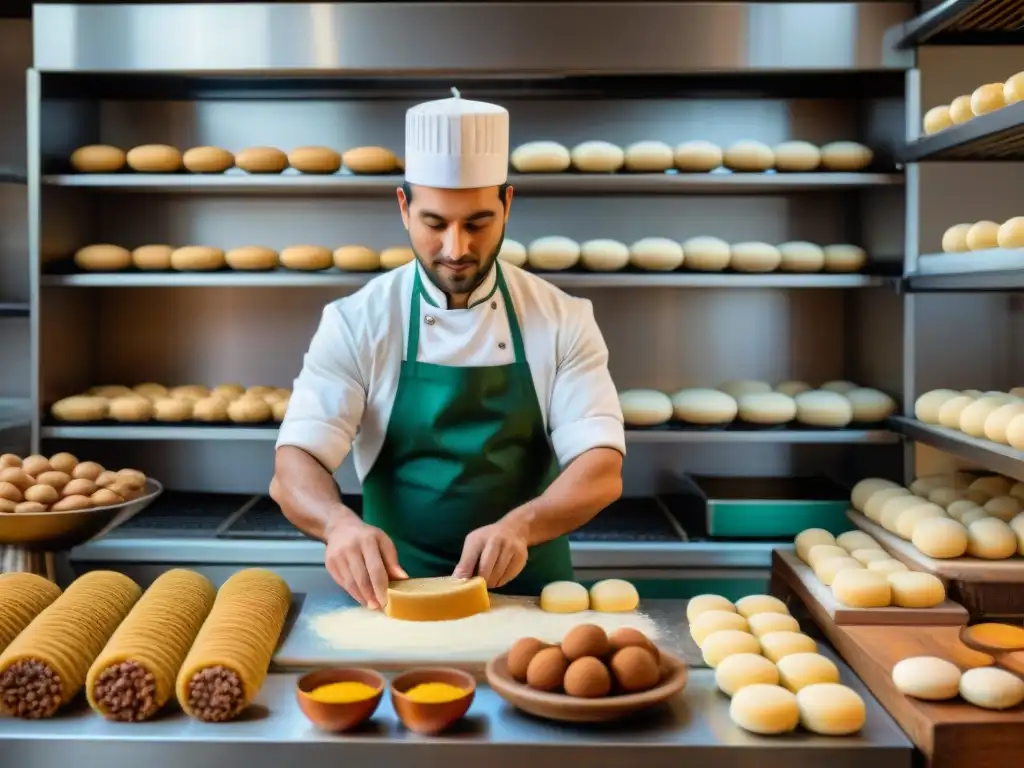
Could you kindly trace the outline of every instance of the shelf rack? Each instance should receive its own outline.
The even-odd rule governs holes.
[[[924,45],[1019,45],[1024,39],[1020,32],[1024,24],[1024,11],[1019,0],[946,0],[933,8],[894,28],[890,43],[897,49],[905,50]]]
[[[916,270],[905,277],[906,289],[912,292],[967,291],[1016,292],[1024,289],[1024,249],[994,249],[964,253],[947,253],[922,255],[918,258]]]
[[[983,439],[975,438],[953,429],[923,423],[915,419],[907,417],[897,417],[892,420],[894,429],[908,439],[927,445],[982,467],[1015,479],[1024,482],[1024,451],[1020,451],[1004,445]]]
[[[30,303],[26,302],[6,302],[0,301],[0,318],[9,318],[13,317],[22,318],[27,318],[30,314]]]
[[[1024,160],[1024,102],[1018,102],[931,135],[924,136],[908,144],[899,154],[900,161],[904,163],[927,161],[1017,161]]]

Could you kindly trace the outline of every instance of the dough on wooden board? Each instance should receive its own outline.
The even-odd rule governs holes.
[[[346,271],[365,272],[376,271],[381,268],[380,254],[373,249],[362,245],[347,245],[335,249],[332,255],[333,263],[336,268]]]
[[[924,520],[931,518],[946,518],[945,511],[939,506],[930,502],[905,510],[896,516],[893,527],[895,533],[904,539],[910,540],[917,525]]]
[[[827,545],[838,546],[837,540],[832,533],[824,529],[818,528],[811,528],[800,532],[794,539],[794,546],[797,556],[802,560],[807,562],[807,557],[809,552],[812,547],[820,545]]]
[[[775,663],[786,656],[795,653],[816,652],[817,648],[815,641],[810,637],[802,633],[789,631],[779,631],[765,634],[759,640],[763,655]]]
[[[650,237],[640,239],[632,244],[629,249],[629,260],[632,265],[639,269],[654,271],[671,271],[679,268],[684,262],[684,250],[682,245],[671,239],[660,237]]]
[[[1013,531],[1006,522],[993,517],[984,517],[967,525],[967,532],[968,540],[967,553],[973,557],[994,560],[1005,559],[1011,557],[1017,553],[1017,539]]]
[[[796,418],[798,422],[808,426],[818,427],[839,428],[847,425],[853,420],[853,411],[852,404],[844,395],[834,392],[819,390],[801,393],[794,398],[796,409]]]
[[[1024,216],[1017,216],[1009,219],[1001,224],[997,233],[997,243],[998,247],[1006,249],[1015,249],[1024,247]]]
[[[812,569],[815,569],[829,559],[836,558],[846,558],[850,554],[843,548],[834,543],[830,544],[814,544],[807,548],[805,561],[810,565]]]
[[[787,272],[806,273],[819,272],[824,268],[825,260],[823,247],[813,243],[804,241],[791,241],[779,245],[778,249],[780,256],[780,269]]]
[[[387,174],[396,172],[400,167],[400,162],[394,152],[385,147],[375,146],[364,146],[347,149],[342,155],[342,165],[354,174]]]
[[[947,513],[951,519],[960,521],[964,513],[974,509],[982,509],[979,505],[969,499],[965,499],[952,502],[946,509]]]
[[[866,504],[871,495],[878,491],[888,489],[897,489],[901,487],[898,484],[892,481],[882,478],[866,478],[854,485],[851,494],[851,502],[854,508],[859,511],[863,511]]]
[[[182,163],[187,170],[194,173],[222,173],[233,167],[235,163],[235,157],[231,152],[223,148],[214,146],[200,146],[187,149],[182,158]]]
[[[628,265],[630,258],[630,250],[626,244],[612,239],[594,239],[583,242],[580,247],[580,262],[583,267],[592,271],[608,272],[621,270]]]
[[[838,574],[845,570],[853,569],[856,570],[864,569],[864,565],[851,556],[845,555],[841,556],[830,557],[819,562],[813,567],[814,574],[824,585],[831,586]]]
[[[690,269],[698,271],[721,271],[729,266],[731,259],[731,247],[727,242],[719,238],[710,236],[697,236],[686,240],[681,244],[683,249],[685,265]]]
[[[225,255],[225,260],[230,269],[241,270],[270,270],[276,268],[279,262],[279,256],[275,250],[261,246],[244,246],[228,250]]]
[[[796,380],[782,382],[775,386],[774,391],[793,397],[803,392],[813,389],[810,385],[805,382]]]
[[[169,173],[181,170],[182,166],[182,154],[177,148],[168,145],[156,144],[138,146],[129,150],[126,156],[127,165],[136,171],[147,173]]]
[[[889,555],[883,550],[875,546],[858,549],[850,551],[850,556],[866,567],[870,563],[875,561],[891,559]]]
[[[776,665],[781,683],[787,689],[795,693],[808,686],[821,683],[838,683],[840,678],[839,671],[835,663],[826,657],[816,652],[801,652],[787,655],[779,660]]]
[[[674,153],[672,147],[661,141],[644,140],[633,143],[625,148],[625,169],[634,172],[663,172],[670,169],[674,166]]]
[[[824,268],[825,272],[842,273],[855,272],[863,268],[867,261],[867,253],[859,246],[848,244],[826,245],[823,250],[824,254]]]
[[[939,559],[953,558],[962,556],[967,550],[968,540],[967,529],[958,521],[948,518],[935,517],[919,521],[912,531],[911,541],[918,550],[927,556]]]
[[[897,409],[897,402],[886,393],[874,388],[860,387],[844,393],[852,406],[854,422],[865,423],[877,423],[885,420],[894,414]]]
[[[889,573],[886,577],[890,584],[892,595],[892,604],[900,607],[921,609],[934,607],[940,605],[946,598],[945,589],[942,583],[936,576],[925,572],[909,571]]]
[[[255,146],[241,150],[235,157],[235,166],[246,172],[253,174],[262,173],[277,174],[283,172],[288,166],[288,157],[283,151],[275,147]]]
[[[971,228],[972,224],[968,223],[959,223],[948,228],[943,234],[941,242],[941,248],[943,252],[952,253],[966,252],[970,250],[967,243],[967,235]]]
[[[953,663],[941,658],[928,656],[919,656],[903,659],[893,666],[892,679],[895,686],[904,695],[927,701],[940,701],[955,698],[958,694],[962,671]]]
[[[867,563],[866,568],[867,570],[879,573],[887,576],[889,573],[901,572],[909,570],[905,564],[892,558],[882,560],[875,560]]]
[[[180,271],[212,271],[223,269],[226,265],[224,251],[218,248],[206,246],[185,246],[173,250],[171,256],[171,268]]]
[[[714,632],[706,637],[701,648],[703,659],[708,666],[714,669],[727,657],[741,653],[748,653],[761,654],[761,647],[758,639],[748,632],[727,629]]]
[[[926,135],[932,135],[953,126],[953,122],[948,105],[939,105],[928,110],[923,117],[923,129]]]
[[[776,145],[773,150],[775,159],[775,168],[780,171],[787,172],[807,172],[815,170],[821,165],[822,158],[820,149],[814,144],[804,141],[788,141]]]
[[[854,172],[861,171],[870,166],[874,158],[874,153],[870,148],[860,143],[847,141],[838,141],[829,143],[821,147],[821,164],[827,170],[841,172]]]
[[[742,395],[737,399],[739,419],[751,424],[772,426],[790,423],[796,417],[797,407],[794,398],[775,392],[766,393],[751,393]]]
[[[789,614],[789,610],[785,603],[775,596],[764,594],[755,594],[746,596],[736,601],[735,605],[738,612],[746,618],[762,613],[772,613]]]
[[[904,512],[917,507],[931,504],[925,499],[911,495],[893,497],[884,502],[881,508],[879,523],[884,529],[896,534],[898,519]]]
[[[875,550],[882,551],[881,545],[873,538],[868,534],[859,530],[852,530],[840,534],[836,539],[836,544],[851,553],[861,550]]]
[[[621,613],[635,611],[639,604],[639,595],[635,586],[629,582],[622,579],[611,578],[598,581],[589,590],[591,610],[603,613]]]
[[[169,270],[171,263],[171,255],[174,249],[169,245],[145,245],[135,248],[131,253],[132,264],[135,268],[146,271]]]
[[[84,173],[112,173],[120,170],[124,167],[126,160],[125,152],[120,148],[109,145],[88,145],[75,149],[70,156],[70,164],[74,170]]]
[[[624,391],[619,394],[620,406],[622,410],[625,424],[629,426],[655,426],[667,423],[673,416],[673,407],[671,399],[665,394],[659,391],[650,389],[633,389]]]
[[[910,491],[905,488],[899,487],[894,488],[885,488],[875,491],[868,496],[862,511],[865,515],[869,519],[875,522],[880,522],[882,513],[884,506],[890,499],[898,497],[909,497],[913,495]]]
[[[762,393],[772,393],[771,385],[764,381],[756,380],[737,379],[723,382],[718,385],[716,389],[725,393],[734,398],[738,398],[744,395]]]
[[[710,610],[700,613],[689,626],[690,634],[697,646],[701,647],[706,638],[717,631],[726,630],[734,630],[749,632],[748,620],[736,612],[724,610]]]
[[[340,170],[342,163],[342,155],[330,147],[314,146],[304,146],[295,148],[288,154],[288,161],[290,166],[303,173],[312,174],[332,174]]]
[[[782,631],[799,631],[799,624],[795,618],[788,614],[766,612],[752,615],[747,619],[750,633],[759,638],[771,632]]]
[[[964,672],[959,681],[959,692],[962,698],[974,705],[985,709],[1000,710],[1012,708],[1024,701],[1024,681],[1015,675],[1003,669],[995,667],[978,667]]]
[[[985,437],[985,424],[988,416],[1007,403],[1005,398],[997,396],[986,396],[977,399],[961,412],[959,428],[964,433],[974,437]]]
[[[313,245],[294,245],[286,248],[280,252],[280,262],[282,266],[289,269],[307,271],[319,271],[333,267],[333,253],[329,248]]]
[[[677,145],[674,151],[674,160],[676,168],[683,172],[709,172],[721,166],[723,159],[723,152],[720,146],[712,142],[703,140],[692,140]]]
[[[525,245],[518,241],[507,238],[505,238],[502,243],[498,256],[503,261],[518,267],[523,267],[527,262],[527,250]]]
[[[565,146],[557,142],[544,140],[524,143],[512,151],[510,158],[511,164],[515,170],[521,173],[556,173],[566,171],[571,166],[571,154]]]
[[[775,664],[761,655],[752,653],[743,653],[730,656],[722,660],[715,671],[715,681],[718,688],[728,696],[733,696],[740,690],[751,685],[760,684],[777,685],[779,681],[779,672]]]
[[[838,573],[833,581],[831,588],[833,596],[842,604],[849,607],[862,609],[884,607],[888,606],[891,601],[891,588],[885,576],[876,572],[868,570],[847,569]]]
[[[1012,496],[1002,496],[994,497],[985,502],[983,509],[987,515],[1008,522],[1014,518],[1022,509],[1022,504],[1020,500]]]
[[[849,687],[836,683],[819,683],[804,687],[796,694],[800,715],[800,724],[809,732],[830,736],[841,736],[853,734],[861,730],[866,722],[866,707],[862,698]]]
[[[723,164],[729,169],[739,172],[764,172],[774,167],[775,159],[773,150],[763,143],[753,140],[741,140],[729,145],[723,152]]]
[[[730,702],[729,715],[734,724],[747,731],[763,735],[777,735],[794,731],[800,722],[800,712],[796,695],[779,685],[753,684],[744,687],[735,693]]]
[[[950,117],[954,124],[963,124],[974,118],[975,116],[971,108],[971,95],[960,95],[952,100],[949,106]]]
[[[938,412],[938,422],[941,426],[952,429],[959,429],[961,414],[970,404],[974,402],[975,398],[969,395],[961,394],[947,400],[943,403]]]
[[[781,254],[777,248],[767,243],[753,241],[736,243],[731,245],[731,254],[730,267],[737,271],[753,273],[765,273],[775,271],[781,263]]]
[[[950,399],[959,396],[959,392],[951,389],[937,389],[926,392],[916,399],[914,409],[916,418],[924,423],[933,424],[939,424],[939,413],[942,406]]]
[[[971,111],[977,116],[993,112],[1006,106],[1004,95],[1004,83],[988,83],[980,86],[971,94]]]
[[[582,172],[611,173],[619,170],[623,167],[625,160],[625,153],[621,147],[606,141],[593,140],[583,142],[573,147],[570,153],[572,167],[576,170]]]
[[[961,515],[960,520],[961,524],[968,527],[973,523],[979,520],[987,518],[988,516],[984,509],[978,507],[976,508],[965,512]]]
[[[707,611],[736,611],[734,604],[729,600],[723,596],[715,594],[701,594],[687,600],[686,615],[687,621],[690,623],[694,622],[699,615]]]
[[[976,251],[992,249],[999,247],[998,242],[999,224],[989,220],[984,220],[972,224],[967,233],[966,238],[966,243],[970,251]]]
[[[590,609],[590,602],[589,591],[581,584],[570,581],[557,581],[547,584],[541,591],[539,602],[540,608],[545,611],[555,613],[572,613],[584,611]]]
[[[690,424],[709,426],[728,424],[734,420],[738,412],[738,405],[734,397],[718,390],[702,388],[691,388],[678,391],[671,396],[674,416],[677,420]]]
[[[132,265],[132,256],[130,251],[123,247],[111,244],[94,244],[79,249],[74,256],[74,263],[78,268],[89,271],[116,271],[128,268]]]
[[[577,265],[580,257],[580,244],[567,237],[555,235],[538,238],[529,243],[527,260],[529,265],[534,269],[554,271],[569,269]]]

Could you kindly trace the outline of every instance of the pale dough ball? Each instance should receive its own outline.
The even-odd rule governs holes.
[[[671,399],[663,393],[655,390],[645,389],[637,389],[621,392],[619,398],[626,426],[640,426],[645,427],[661,425],[669,421],[673,414],[673,407]]]
[[[1011,388],[1008,394],[1013,397],[1021,399],[1024,399],[1024,387],[1015,387]]]
[[[879,523],[887,530],[896,534],[896,526],[899,518],[904,512],[916,507],[931,504],[927,500],[914,496],[903,497],[899,496],[890,499],[883,504]]]
[[[1015,498],[1024,500],[1024,482],[1018,482],[1013,485],[1010,490],[1008,495],[1012,496]]]
[[[952,502],[946,509],[948,516],[955,520],[960,521],[963,515],[968,511],[976,509],[983,511],[979,505],[968,499],[964,499]]]
[[[172,246],[152,244],[140,246],[131,251],[132,264],[138,269],[148,271],[169,270],[171,262]]]
[[[621,169],[625,161],[625,155],[622,148],[609,142],[595,140],[580,143],[572,149],[570,155],[573,169],[583,172],[611,173]]]
[[[686,616],[688,622],[691,623],[702,613],[709,611],[730,611],[735,612],[735,607],[731,601],[722,596],[714,594],[703,594],[695,596],[687,601]]]
[[[527,262],[527,250],[525,246],[518,241],[507,238],[505,238],[502,243],[498,256],[503,262],[511,264],[518,267],[523,267]]]
[[[334,174],[342,167],[342,155],[332,148],[319,146],[295,147],[288,155],[289,165],[302,173],[313,174]]]
[[[932,108],[926,112],[923,118],[923,129],[926,135],[931,135],[937,133],[952,126],[953,122],[947,105],[941,105]]]
[[[857,384],[853,382],[845,380],[831,380],[821,385],[820,390],[824,391],[833,392],[845,395],[848,392],[858,388]]]
[[[959,692],[962,698],[974,705],[985,709],[1002,710],[1017,706],[1024,700],[1024,681],[1006,670],[994,667],[979,667],[965,671],[960,679]]]
[[[706,637],[701,648],[703,661],[710,667],[714,669],[727,657],[741,653],[760,654],[761,648],[758,639],[749,633],[738,630],[727,630],[712,633]]]
[[[968,491],[981,491],[988,494],[990,497],[997,496],[1009,495],[1010,490],[1014,483],[999,475],[989,475],[987,476],[979,477],[971,481],[968,487]]]
[[[183,156],[183,164],[186,169],[194,173],[222,173],[234,166],[235,160],[234,155],[226,149],[213,146],[200,146],[188,149]]]
[[[787,141],[774,146],[775,166],[778,171],[799,172],[805,172],[812,171],[818,168],[822,161],[821,152],[817,146],[805,141]]]
[[[728,630],[749,631],[749,626],[747,620],[736,612],[724,610],[709,610],[701,613],[689,626],[690,635],[698,647],[702,647],[706,638],[717,631]]]
[[[807,426],[837,428],[844,427],[852,421],[853,415],[852,403],[843,395],[833,392],[819,390],[800,393],[795,399],[797,421]]]
[[[794,380],[792,381],[785,381],[780,383],[775,387],[774,391],[793,397],[803,392],[809,391],[813,389],[810,385],[802,381]]]
[[[877,523],[881,522],[881,517],[882,511],[886,502],[893,498],[900,497],[908,497],[913,495],[906,488],[885,488],[875,492],[870,495],[862,511],[865,515],[869,519]]]
[[[927,701],[940,701],[955,698],[958,694],[962,673],[956,665],[946,660],[936,657],[920,656],[903,659],[894,666],[892,672],[892,679],[895,686],[904,695]]]
[[[1001,224],[997,234],[997,243],[1000,248],[1009,249],[1024,248],[1024,216],[1018,216],[1007,220]]]
[[[115,271],[128,268],[132,265],[132,256],[130,251],[120,246],[109,244],[96,244],[83,247],[77,250],[74,256],[75,265],[81,269],[89,271]]]
[[[529,244],[527,261],[530,266],[536,269],[552,271],[570,269],[578,263],[580,255],[580,245],[575,241],[567,237],[554,235],[542,237],[534,240]]]
[[[773,426],[788,423],[796,417],[797,407],[794,398],[775,392],[746,394],[738,398],[738,412],[740,419],[750,424],[767,425]]]
[[[1005,559],[1017,554],[1017,541],[1015,535],[1006,522],[992,517],[986,517],[970,523],[967,528],[968,542],[967,551],[971,556],[986,559]]]
[[[218,248],[203,246],[183,246],[171,252],[170,265],[172,269],[180,271],[214,271],[224,268],[226,264],[224,251]]]
[[[914,546],[921,552],[930,557],[941,559],[960,557],[966,552],[968,543],[967,529],[954,519],[936,517],[919,521],[913,529],[911,540]]]
[[[934,491],[943,488],[951,488],[958,487],[953,477],[947,474],[935,474],[916,478],[912,483],[910,487],[911,491],[917,495],[923,496],[927,496]],[[966,488],[967,482],[962,485]]]
[[[708,236],[698,236],[686,240],[682,244],[686,266],[690,269],[701,271],[721,271],[728,267],[731,259],[731,249],[729,244],[720,238]]]
[[[820,245],[803,241],[793,241],[780,244],[778,248],[780,256],[780,270],[788,272],[817,272],[823,269],[825,262],[824,250]]]
[[[859,530],[852,530],[840,534],[836,539],[836,544],[849,552],[853,553],[860,550],[876,550],[881,551],[881,546],[870,535]]]
[[[850,554],[843,548],[834,543],[831,544],[816,544],[812,545],[807,549],[805,561],[810,565],[812,569],[816,568],[827,560],[834,558],[846,558]]]
[[[779,684],[779,672],[775,664],[759,654],[750,653],[734,654],[724,659],[715,670],[715,681],[718,688],[728,696],[733,696],[739,691],[748,686],[758,684],[775,685]]]
[[[811,528],[800,532],[794,539],[794,545],[797,556],[802,560],[806,562],[808,553],[812,547],[820,545],[837,545],[836,539],[829,531],[819,528]]]
[[[591,610],[606,613],[621,613],[635,611],[639,604],[639,595],[635,586],[628,581],[613,578],[599,581],[592,585],[590,589],[590,602]]]
[[[868,478],[858,482],[853,488],[851,494],[851,502],[854,508],[862,512],[870,496],[878,491],[888,489],[899,489],[900,487],[897,483],[883,478]]]
[[[379,253],[380,267],[384,270],[393,270],[416,259],[415,253],[411,247],[401,246],[386,247]]]
[[[841,736],[856,733],[862,729],[866,721],[866,707],[862,698],[849,687],[836,683],[818,683],[803,688],[796,694],[800,716],[800,724],[809,732],[831,736]]]
[[[850,555],[853,559],[865,566],[874,561],[891,559],[889,555],[882,549],[874,547],[853,550]]]
[[[901,512],[896,518],[894,527],[897,535],[906,540],[911,540],[917,525],[924,520],[933,518],[948,519],[943,509],[936,504],[926,503]]]
[[[370,175],[395,173],[401,167],[401,163],[395,153],[386,147],[370,145],[350,148],[342,154],[342,163],[352,174],[366,174]]]
[[[635,268],[652,271],[673,271],[684,264],[684,248],[677,242],[668,238],[658,237],[651,237],[638,240],[630,246],[630,262]]]
[[[753,273],[762,273],[771,272],[777,269],[781,262],[781,254],[777,248],[769,244],[761,242],[740,242],[732,245],[730,267],[737,271]]]
[[[874,159],[873,151],[868,147],[856,142],[844,141],[830,142],[821,148],[821,164],[827,170],[843,172],[853,172],[860,171],[868,167]]]
[[[941,247],[943,252],[951,253],[966,252],[970,250],[967,243],[967,235],[972,225],[969,223],[962,223],[951,226],[947,229],[942,236]]]
[[[629,264],[630,252],[628,246],[621,242],[610,239],[593,239],[582,243],[580,249],[580,261],[583,267],[592,271],[608,272],[620,270]]]
[[[865,567],[858,561],[850,556],[839,556],[828,558],[816,565],[813,569],[816,576],[825,586],[831,586],[838,574],[845,570],[861,570]]]
[[[759,594],[754,595],[749,595],[739,599],[735,604],[738,613],[749,619],[752,616],[763,613],[770,613],[789,614],[789,610],[784,602],[778,598],[771,595]]]
[[[1000,109],[1006,105],[1004,98],[1004,83],[988,83],[977,88],[971,95],[971,110],[975,116],[979,116]]]
[[[909,571],[891,573],[886,576],[891,588],[893,605],[906,608],[930,608],[940,605],[946,598],[944,585],[936,576],[926,573],[907,570]]]
[[[295,245],[283,249],[280,253],[279,259],[282,266],[288,269],[303,271],[318,271],[330,268],[334,263],[333,252],[324,246],[310,245]]]
[[[776,663],[785,656],[796,653],[812,653],[817,651],[816,643],[812,638],[802,633],[789,631],[778,631],[765,634],[759,639],[762,653],[767,658]]]
[[[675,148],[674,155],[675,166],[682,172],[707,172],[722,166],[723,156],[722,150],[718,145],[708,141],[695,140],[681,143]]]
[[[260,246],[244,246],[226,251],[225,260],[228,267],[235,270],[262,271],[277,268],[279,261],[279,254],[272,249]]]
[[[1012,496],[1000,496],[991,498],[984,504],[983,509],[987,515],[1001,520],[1007,522],[1014,518],[1022,509],[1022,504],[1020,500]]]
[[[235,166],[248,173],[282,173],[288,166],[288,159],[286,154],[278,148],[261,146],[254,146],[242,150],[235,156]]]
[[[988,516],[984,509],[978,507],[976,508],[965,512],[961,515],[960,520],[961,524],[968,527],[973,523],[979,520],[987,518]]]
[[[877,608],[889,606],[891,600],[891,588],[885,576],[876,572],[865,570],[848,569],[837,573],[831,586],[832,594],[841,604],[853,608]]]
[[[723,382],[715,388],[737,399],[743,395],[761,393],[768,393],[772,392],[771,386],[766,382],[755,380],[730,380]]]
[[[999,225],[995,222],[987,220],[983,220],[973,224],[968,231],[966,238],[969,251],[975,251],[993,249],[998,247],[998,239]]]
[[[332,257],[334,266],[342,271],[365,272],[377,271],[381,269],[381,256],[375,249],[362,245],[347,245],[339,247],[333,251]]]
[[[944,508],[948,508],[954,502],[967,499],[966,491],[963,491],[947,487],[942,487],[931,491],[927,496],[928,500]]]
[[[816,652],[792,653],[780,659],[776,665],[782,686],[795,693],[809,686],[824,683],[838,683],[841,678],[836,664],[826,657]]]
[[[951,118],[954,124],[963,124],[974,118],[974,114],[971,108],[971,97],[968,95],[962,95],[955,98],[951,103],[949,109]]]
[[[824,246],[824,268],[826,272],[841,273],[855,272],[863,268],[867,260],[867,254],[863,249],[855,245],[847,244],[837,244]]]
[[[779,686],[764,684],[753,684],[740,689],[731,699],[729,711],[730,719],[739,727],[754,734],[773,735],[787,733],[795,730],[800,721],[800,711],[795,694]]]
[[[881,422],[893,415],[897,409],[897,404],[894,399],[884,392],[873,388],[859,387],[844,394],[852,406],[853,414],[853,421],[861,423],[874,423]]]
[[[625,169],[634,172],[663,172],[670,169],[674,166],[674,153],[673,148],[664,142],[647,140],[633,143],[625,148]]]
[[[569,150],[562,144],[552,141],[533,141],[521,145],[512,151],[510,158],[511,164],[515,170],[521,173],[556,173],[566,171],[571,165],[571,156]]]
[[[1024,72],[1019,72],[1010,77],[1004,84],[1003,91],[1004,102],[1008,105],[1013,104],[1024,100]]]
[[[153,144],[138,146],[129,150],[126,156],[127,165],[135,171],[147,173],[168,173],[178,171],[182,168],[182,154],[177,148],[167,145]]]
[[[590,597],[587,588],[578,583],[569,581],[557,581],[548,584],[542,589],[539,600],[539,606],[543,611],[555,613],[573,613],[588,610],[590,606]]]
[[[960,430],[973,437],[985,437],[985,424],[988,417],[1002,406],[1006,404],[1005,400],[998,397],[983,397],[976,400],[965,408],[960,414]]]
[[[734,397],[715,389],[692,388],[680,390],[671,397],[675,419],[686,423],[706,426],[728,424],[734,420],[738,412],[738,405]]]
[[[723,164],[728,168],[734,171],[745,172],[764,172],[774,167],[775,161],[774,153],[771,148],[761,142],[750,140],[742,140],[729,145],[723,153]]]
[[[119,148],[108,145],[87,145],[76,149],[70,156],[70,163],[74,170],[85,173],[110,173],[118,171],[124,167],[126,158],[124,151]]]
[[[1018,546],[1017,554],[1024,556],[1024,514],[1019,514],[1012,519],[1008,524],[1011,529],[1017,538]]]
[[[942,426],[951,429],[959,429],[961,414],[970,404],[974,402],[975,398],[969,395],[965,395],[961,394],[947,400],[943,404],[939,410],[938,417],[938,423]]]
[[[786,631],[798,632],[800,628],[797,620],[788,614],[766,612],[753,615],[748,618],[749,629],[752,634],[759,638],[771,632]]]
[[[919,396],[915,402],[915,415],[918,420],[930,424],[939,424],[939,410],[947,401],[960,395],[958,391],[947,389],[937,389],[925,393]]]
[[[904,563],[891,558],[883,560],[876,560],[869,562],[866,566],[867,570],[879,573],[886,576],[891,573],[909,571],[908,567]]]

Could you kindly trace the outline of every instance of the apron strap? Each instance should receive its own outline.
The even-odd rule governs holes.
[[[500,264],[496,258],[495,265],[497,272],[497,284],[505,304],[514,354],[515,362],[525,362],[526,358],[523,337],[518,319]]]
[[[423,293],[423,289],[420,274],[420,267],[418,263],[414,267],[414,283],[410,306],[408,337],[406,355],[406,362],[413,367],[417,364],[417,360],[420,332],[419,312],[421,297]]]

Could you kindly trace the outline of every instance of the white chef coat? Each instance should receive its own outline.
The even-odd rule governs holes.
[[[357,292],[327,305],[298,375],[276,445],[300,447],[330,470],[335,472],[351,450],[360,483],[367,476],[382,447],[406,351],[414,271],[423,268],[415,261],[375,278]],[[609,447],[625,453],[623,417],[617,393],[609,372],[607,347],[594,318],[591,301],[570,296],[542,278],[503,262],[502,269],[522,332],[526,356],[553,449],[562,467],[590,448]],[[493,268],[483,283],[471,295],[468,309],[447,309],[447,297],[421,272],[424,293],[415,320],[421,324],[418,361],[449,366],[492,366],[513,363],[514,357],[507,316]]]

